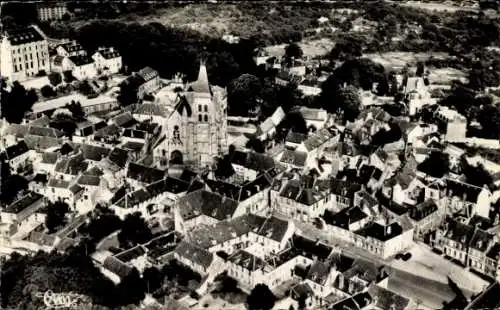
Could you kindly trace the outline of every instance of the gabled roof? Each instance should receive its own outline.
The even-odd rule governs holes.
[[[146,82],[155,78],[159,76],[159,73],[155,70],[150,67],[146,67],[140,70],[139,69],[138,75],[143,78]]]
[[[121,168],[125,167],[129,157],[129,152],[120,148],[115,147],[109,154],[108,156],[110,161],[114,164]]]
[[[481,252],[486,252],[488,249],[489,242],[492,240],[494,236],[485,231],[478,228],[476,228],[474,234],[472,238],[469,246],[474,249]]]
[[[81,172],[85,171],[88,167],[88,163],[84,161],[84,158],[82,153],[78,153],[78,154],[71,156],[61,158],[56,164],[55,171],[61,173],[74,175],[78,175]]]
[[[428,200],[424,202],[419,204],[410,210],[409,215],[410,218],[415,221],[419,221],[423,219],[437,211],[438,211],[438,207],[437,206],[433,200]]]
[[[266,171],[274,167],[275,167],[276,163],[272,157],[254,152],[247,152],[235,151],[231,156],[231,162],[238,165],[242,166],[248,169],[254,170],[258,172]]]
[[[304,166],[307,159],[308,154],[304,152],[300,152],[287,149],[285,149],[283,154],[281,157],[280,161],[281,163],[290,164],[295,166],[302,167]]]
[[[93,145],[85,144],[76,144],[76,147],[79,148],[82,152],[85,159],[96,161],[100,161],[102,158],[107,157],[111,150],[108,148]]]
[[[444,236],[449,239],[453,240],[458,243],[462,244],[462,246],[467,247],[474,233],[474,227],[458,222],[457,220],[451,219],[448,223],[448,228]]]
[[[145,103],[141,104],[137,104],[133,113],[136,114],[145,115],[149,115],[162,116],[166,117],[167,115],[167,110],[165,106],[160,104],[154,104]]]
[[[134,269],[123,262],[113,256],[109,256],[104,260],[103,267],[108,270],[115,274],[121,278],[123,278],[130,274],[132,271]]]
[[[195,264],[204,267],[202,268],[207,268],[211,265],[214,258],[213,254],[205,250],[185,241],[181,241],[174,251],[176,254],[189,260]]]
[[[165,171],[149,167],[134,163],[129,163],[127,173],[127,177],[144,183],[152,183],[160,180],[165,177]]]
[[[320,285],[325,285],[329,274],[330,272],[330,264],[319,261],[315,261],[311,266],[307,275],[306,278]]]
[[[9,160],[13,159],[28,152],[30,150],[23,139],[22,141],[20,141],[16,144],[10,146],[5,149],[5,153],[7,157],[8,161]]]
[[[466,183],[453,180],[446,178],[446,192],[447,196],[455,196],[460,198],[472,203],[476,203],[479,195],[483,188]]]
[[[285,235],[288,230],[290,223],[287,221],[279,219],[273,216],[267,218],[267,219],[257,233],[258,234],[267,238],[278,242],[282,242]]]
[[[94,61],[91,57],[82,55],[76,55],[74,56],[70,56],[68,57],[71,62],[75,64],[76,67],[87,65],[94,63]]]
[[[203,214],[204,215],[220,220],[225,220],[231,218],[236,210],[238,202],[232,199],[220,195],[216,193],[209,192],[204,190],[199,190],[188,194],[178,200],[178,209],[182,217],[187,220],[194,218]]]
[[[59,153],[55,152],[46,152],[42,153],[42,162],[40,163],[47,164],[55,164],[57,161],[59,157]]]
[[[386,289],[380,286],[373,284],[371,284],[368,290],[368,292],[372,298],[375,302],[375,306],[381,309],[404,310],[410,303],[409,299]]]

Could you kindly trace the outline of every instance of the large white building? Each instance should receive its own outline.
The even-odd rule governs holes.
[[[48,44],[42,31],[36,26],[29,26],[25,28],[5,31],[2,35],[0,46],[0,72],[1,76],[8,78],[10,82],[17,81],[23,81],[31,77],[36,75],[41,71],[50,72],[50,64],[48,48]]]
[[[227,109],[226,94],[225,90],[219,87],[209,85],[208,79],[207,70],[204,64],[200,64],[199,74],[197,81],[187,84],[184,92],[177,97],[177,102],[174,110],[168,119],[167,126],[167,138],[164,144],[160,147],[172,163],[176,163],[182,161],[187,161],[197,166],[201,166],[210,165],[215,157],[225,153],[227,148]]]
[[[37,5],[37,9],[38,15],[39,20],[42,21],[61,20],[63,18],[64,14],[68,13],[67,9],[64,3],[60,2],[62,3],[41,4]]]

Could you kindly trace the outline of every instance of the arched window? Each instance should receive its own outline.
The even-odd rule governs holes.
[[[208,115],[204,115],[204,121],[207,122],[208,122]]]
[[[208,107],[206,104],[204,107],[204,112],[208,112]]]
[[[202,106],[200,105],[198,105],[198,111],[201,112],[202,110]]]
[[[199,116],[198,114],[199,122],[202,122],[202,115],[200,114]]]

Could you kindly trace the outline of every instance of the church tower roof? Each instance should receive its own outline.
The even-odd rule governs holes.
[[[196,81],[191,83],[190,87],[194,92],[203,93],[211,93],[210,88],[210,86],[208,80],[208,76],[206,67],[203,61],[201,61],[197,80]]]

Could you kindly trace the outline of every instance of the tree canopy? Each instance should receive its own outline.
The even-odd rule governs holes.
[[[1,89],[1,115],[10,123],[19,123],[24,119],[25,112],[30,111],[33,105],[38,99],[38,97],[35,90],[31,89],[27,91],[18,81],[14,81],[10,91],[7,90],[5,81],[0,79]]]
[[[269,310],[273,308],[276,301],[276,296],[272,292],[267,285],[263,284],[257,284],[252,290],[250,294],[247,298],[247,303],[250,310]]]
[[[262,85],[260,81],[256,76],[249,74],[243,74],[233,80],[228,84],[227,89],[228,106],[229,108],[228,112],[230,115],[245,116],[249,116],[249,111],[254,110],[257,105],[257,101],[262,95]]]
[[[449,156],[448,154],[436,151],[432,151],[429,155],[424,161],[417,166],[417,169],[433,177],[437,178],[441,178],[449,172],[450,165]]]
[[[150,228],[144,219],[139,212],[127,215],[123,221],[122,228],[118,235],[118,239],[121,247],[127,249],[132,247],[138,244],[144,243],[150,240],[153,235]]]
[[[49,233],[53,233],[66,224],[66,215],[70,210],[69,205],[65,202],[59,200],[53,203],[49,203],[47,207],[47,212],[45,220],[45,225],[49,232]]]

